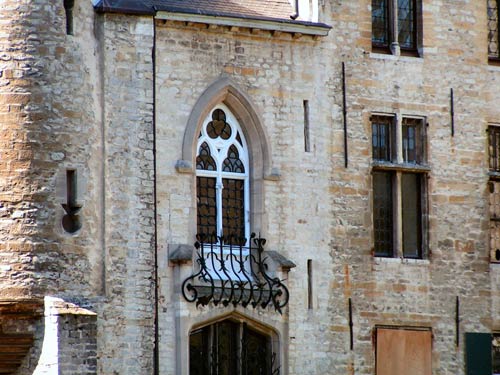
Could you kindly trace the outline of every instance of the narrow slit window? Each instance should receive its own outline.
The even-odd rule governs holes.
[[[73,16],[74,0],[64,0],[64,6],[66,22],[66,34],[69,35],[73,35]]]
[[[307,268],[308,288],[308,309],[312,309],[313,307],[313,287],[312,260],[308,258],[307,263]]]
[[[303,103],[304,115],[304,140],[305,152],[309,152],[311,151],[310,144],[310,116],[309,101],[304,99]]]
[[[70,207],[74,207],[76,205],[77,195],[77,184],[76,171],[74,170],[67,170],[66,173],[66,185],[67,199],[67,203]]]

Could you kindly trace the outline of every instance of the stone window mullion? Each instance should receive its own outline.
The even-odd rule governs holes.
[[[390,27],[391,39],[392,41],[390,46],[392,55],[400,56],[400,46],[398,40],[398,32],[399,28],[398,21],[398,0],[390,0],[390,19],[391,29]]]

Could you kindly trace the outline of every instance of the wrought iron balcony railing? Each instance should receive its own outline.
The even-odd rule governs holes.
[[[258,237],[253,232],[248,241],[211,235],[197,235],[197,241],[195,245],[197,252],[196,261],[200,269],[183,281],[182,288],[182,293],[187,302],[194,302],[198,305],[219,304],[226,306],[230,304],[265,308],[272,305],[275,310],[281,314],[289,299],[289,291],[280,279],[269,274],[268,259],[264,251],[265,239]]]

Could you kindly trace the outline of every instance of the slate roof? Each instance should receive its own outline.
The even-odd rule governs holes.
[[[141,14],[149,14],[153,15],[156,11],[163,11],[177,13],[181,13],[242,18],[270,20],[275,20],[283,22],[294,22],[290,17],[295,11],[288,0],[99,0],[95,6],[97,11],[106,12]]]

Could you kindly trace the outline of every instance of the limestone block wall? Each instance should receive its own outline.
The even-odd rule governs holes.
[[[151,18],[111,15],[99,15],[97,33],[100,46],[100,73],[103,77],[102,96],[102,145],[104,152],[102,176],[100,180],[103,184],[102,209],[104,213],[103,222],[105,234],[103,238],[105,271],[104,299],[99,311],[99,357],[98,372],[104,374],[135,374],[152,372],[154,332],[153,328],[154,308],[154,205],[153,192],[154,180],[153,157],[153,66],[152,62],[153,30]]]
[[[478,26],[485,24],[485,8],[476,2],[463,1],[459,4],[442,1],[424,2],[423,40],[422,57],[398,57],[371,52],[371,15],[369,1],[326,1],[322,8],[323,20],[333,26],[329,36],[318,41],[285,35],[271,37],[270,33],[169,23],[157,24],[158,60],[157,89],[158,139],[158,180],[159,204],[158,214],[160,259],[167,258],[168,244],[190,244],[195,219],[194,176],[175,172],[175,162],[182,157],[180,145],[192,108],[205,89],[222,77],[228,78],[248,94],[261,116],[271,143],[273,165],[280,171],[279,181],[265,181],[263,194],[265,213],[261,230],[269,241],[269,247],[280,252],[297,264],[288,277],[291,299],[285,322],[290,333],[286,339],[289,373],[348,373],[373,374],[375,370],[374,329],[377,325],[427,327],[433,330],[433,373],[464,373],[464,345],[455,341],[456,297],[460,300],[460,331],[489,332],[498,328],[496,268],[489,264],[487,200],[487,151],[486,126],[498,117],[494,98],[498,98],[497,68],[487,64],[485,31]],[[373,257],[371,155],[371,127],[369,118],[373,111],[425,117],[427,122],[428,157],[429,253],[424,260],[379,259]],[[177,338],[167,335],[177,316],[191,317],[193,325],[209,313],[185,305],[173,289],[177,282],[173,268],[160,269],[162,306],[161,353],[166,373],[174,373],[168,363],[175,360]],[[348,127],[348,168],[344,166],[343,152],[341,62],[346,64]],[[304,152],[303,100],[310,100],[312,153]],[[307,259],[312,259],[314,287],[314,309],[307,310]],[[349,349],[348,298],[353,302],[354,350]],[[455,134],[451,136],[450,88],[455,92]],[[259,319],[273,321],[265,313]]]
[[[75,0],[72,36],[66,34],[66,16],[61,1],[5,1],[0,16],[0,153],[0,298],[16,299],[54,295],[90,306],[97,314],[96,372],[100,374],[140,374],[153,372],[155,245],[158,249],[159,297],[159,374],[182,374],[187,364],[187,333],[192,327],[232,312],[259,322],[279,336],[282,374],[371,374],[375,373],[374,328],[379,325],[431,327],[433,334],[433,374],[464,374],[464,346],[455,342],[455,301],[460,297],[460,332],[488,332],[500,329],[499,269],[488,260],[487,123],[500,123],[500,68],[487,64],[484,3],[470,0],[436,0],[423,2],[423,44],[420,57],[403,57],[372,53],[370,0],[335,0],[319,2],[319,18],[333,27],[326,38],[159,20],[144,16],[95,13],[89,0]],[[184,134],[194,107],[212,85],[223,80],[243,94],[258,118],[269,145],[272,175],[263,172],[256,199],[262,199],[254,229],[267,239],[266,249],[277,251],[298,265],[286,276],[291,298],[283,315],[268,311],[195,306],[183,300],[179,287],[191,266],[176,266],[168,262],[169,252],[178,245],[191,245],[195,240],[196,206],[195,173],[175,168],[183,157]],[[429,252],[424,260],[381,259],[373,257],[371,127],[369,118],[373,111],[426,117],[427,126],[428,164]],[[67,170],[76,171],[82,229],[70,235],[61,227]],[[42,350],[43,324],[32,317],[25,331],[35,333],[35,346],[18,373],[33,373]],[[344,161],[341,65],[345,63],[346,74],[348,165]],[[304,101],[309,104],[310,150],[306,151],[304,135]],[[352,298],[354,349],[350,349],[348,301]],[[455,133],[451,134],[450,89],[454,89]],[[312,268],[312,305],[308,304],[308,263]],[[67,340],[86,341],[67,330]],[[18,332],[20,326],[9,321],[6,329]]]
[[[271,166],[280,172],[279,179],[265,179],[261,196],[264,209],[260,228],[252,228],[268,240],[265,248],[278,251],[298,265],[289,273],[287,283],[292,294],[288,310],[281,316],[272,309],[264,311],[238,308],[237,312],[274,329],[280,334],[282,373],[328,373],[331,361],[330,350],[331,336],[328,332],[331,322],[328,305],[331,297],[332,260],[330,256],[328,223],[331,219],[329,194],[331,170],[330,152],[332,135],[331,118],[339,115],[327,107],[340,104],[333,91],[334,82],[325,88],[324,84],[337,75],[336,69],[320,51],[327,47],[309,37],[294,41],[289,33],[274,37],[270,32],[231,31],[226,28],[204,28],[197,25],[186,27],[182,24],[157,22],[157,85],[158,229],[160,269],[160,339],[161,373],[169,374],[180,373],[171,365],[187,359],[185,355],[178,356],[178,351],[187,353],[186,329],[231,312],[232,308],[216,307],[196,308],[194,304],[187,304],[180,294],[180,280],[174,266],[167,263],[168,251],[174,248],[173,244],[194,244],[196,213],[194,174],[178,172],[175,168],[177,160],[182,158],[182,145],[187,122],[195,104],[207,88],[220,80],[226,80],[248,96],[255,110],[261,118],[271,149]],[[306,259],[312,259],[314,266],[315,288],[314,310],[307,311]],[[306,153],[304,144],[303,101],[308,99],[311,110],[311,152]],[[183,321],[180,333],[172,334],[171,327],[179,327],[179,320]],[[308,357],[297,353],[311,353]]]

